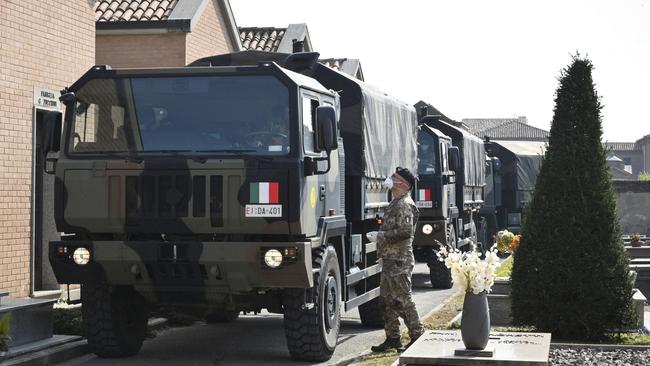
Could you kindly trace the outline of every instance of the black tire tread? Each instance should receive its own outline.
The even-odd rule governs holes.
[[[429,260],[428,264],[430,273],[430,278],[431,284],[434,289],[448,289],[452,288],[453,282],[452,284],[451,270],[445,266],[444,262],[441,262],[436,258]]]
[[[320,330],[318,300],[312,309],[301,309],[304,299],[304,289],[285,289],[283,296],[284,320],[285,334],[288,348],[292,359],[300,361],[315,362],[321,362],[329,360],[334,352],[328,350],[321,340]],[[313,254],[313,268],[321,268],[325,254],[326,248],[319,248]],[[319,282],[321,274],[319,270],[314,276],[314,299],[320,299],[320,289]]]
[[[106,285],[95,286],[91,285],[83,285],[81,290],[82,296],[82,310],[84,334],[87,339],[90,350],[100,357],[115,358],[131,356],[139,352],[146,333],[147,312],[143,309],[137,309],[129,308],[126,301],[128,296],[139,296],[135,291],[117,287],[112,289]],[[137,311],[144,315],[142,331],[135,334],[123,334],[118,328],[117,320],[114,315]]]

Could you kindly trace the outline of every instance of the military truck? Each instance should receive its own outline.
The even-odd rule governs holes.
[[[483,141],[439,115],[430,115],[427,106],[421,102],[415,105],[419,108],[418,157],[418,172],[419,180],[414,195],[414,200],[420,211],[414,242],[414,252],[418,261],[425,262],[429,265],[431,285],[435,288],[451,288],[452,284],[450,270],[435,257],[440,243],[456,249],[468,250],[473,242],[481,251],[488,243],[485,220],[478,214],[484,202],[483,189],[485,185],[486,157]]]
[[[481,215],[486,218],[488,235],[490,237],[500,230],[505,229],[515,233],[519,233],[525,216],[525,211],[533,193],[538,173],[541,169],[542,157],[545,151],[546,143],[542,141],[519,141],[509,140],[491,141],[487,138],[485,145],[489,162],[485,193],[485,204],[481,210]]]
[[[63,120],[55,114],[47,115],[46,172],[55,175],[55,215],[58,230],[64,233],[62,240],[49,243],[50,261],[60,284],[81,284],[83,323],[90,350],[102,357],[119,357],[137,354],[145,337],[148,311],[152,305],[172,304],[188,311],[206,313],[220,322],[234,320],[241,311],[262,311],[284,314],[284,326],[289,353],[295,360],[322,361],[329,359],[336,348],[341,313],[358,307],[364,325],[382,326],[378,304],[380,265],[377,260],[375,244],[365,241],[365,232],[376,230],[387,202],[387,192],[381,183],[399,165],[416,169],[417,116],[414,108],[359,81],[317,63],[318,53],[286,55],[246,52],[202,59],[185,68],[113,69],[108,66],[95,66],[62,93],[61,99],[66,107]]]

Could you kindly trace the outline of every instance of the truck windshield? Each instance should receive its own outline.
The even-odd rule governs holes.
[[[431,135],[425,132],[418,132],[418,175],[434,175],[438,170],[437,148],[435,141]]]
[[[68,125],[70,129],[68,151],[73,154],[130,153],[204,154],[215,153],[241,153],[261,155],[283,155],[289,153],[289,89],[273,76],[256,75],[252,76],[205,76],[92,79],[77,91],[74,118]]]

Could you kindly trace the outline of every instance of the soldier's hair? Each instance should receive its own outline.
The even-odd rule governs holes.
[[[397,167],[396,170],[396,174],[397,174],[408,182],[412,188],[415,186],[416,178],[407,168]]]

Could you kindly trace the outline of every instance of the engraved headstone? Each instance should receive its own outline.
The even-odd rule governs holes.
[[[492,332],[486,349],[492,350],[494,354],[490,357],[465,355],[459,356],[454,355],[457,349],[465,349],[461,338],[460,331],[428,331],[400,356],[399,361],[400,365],[518,365],[548,365],[551,333]]]

